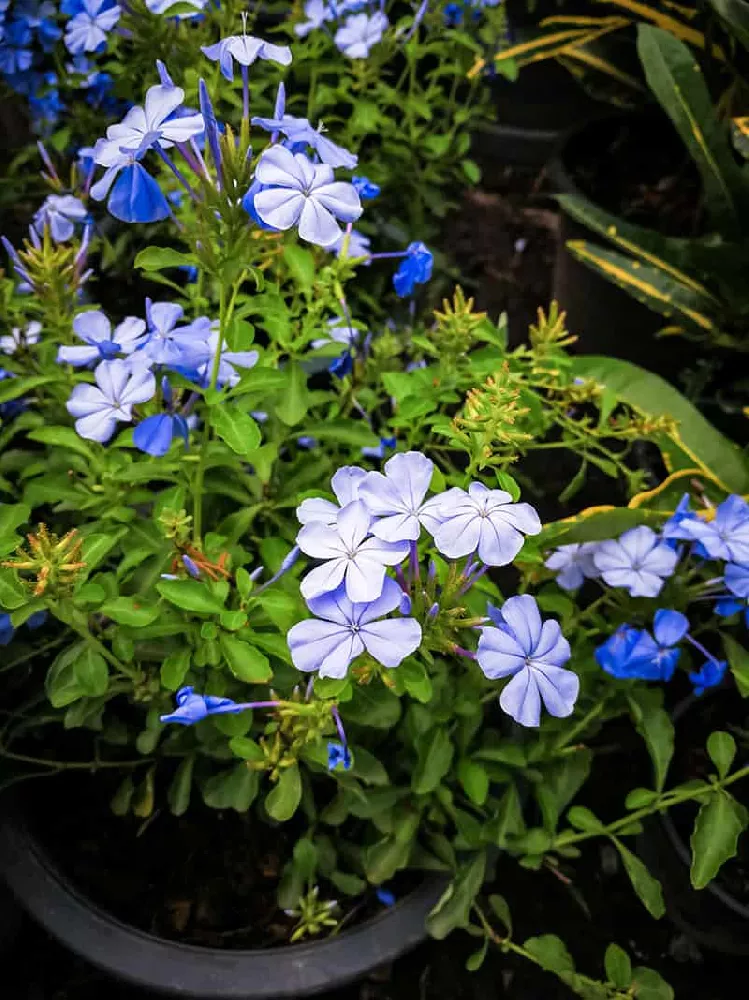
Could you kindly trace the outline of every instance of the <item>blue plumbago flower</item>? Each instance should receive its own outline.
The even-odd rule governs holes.
[[[328,248],[340,257],[353,258],[367,257],[370,253],[370,246],[371,242],[370,238],[361,233],[354,228],[349,232],[341,233],[340,237]],[[370,266],[371,261],[365,260],[363,266]]]
[[[142,154],[149,148],[157,144],[164,149],[171,147],[174,143],[183,143],[206,130],[203,115],[199,113],[176,115],[184,99],[184,91],[178,87],[159,84],[148,89],[144,106],[135,106],[128,111],[122,122],[109,126],[107,130],[107,140],[115,145],[118,151]]]
[[[329,6],[322,0],[306,0],[304,7],[304,12],[307,20],[294,26],[294,32],[299,38],[303,38],[311,31],[320,28],[326,22],[334,19],[334,15]]]
[[[13,639],[15,632],[14,626],[12,624],[10,614],[0,612],[0,646],[8,646]]]
[[[352,373],[354,365],[352,352],[344,352],[342,355],[332,361],[328,367],[329,372],[337,378],[342,379]]]
[[[11,333],[6,335],[0,336],[0,352],[9,355],[14,355],[18,350],[23,350],[40,342],[42,328],[41,323],[37,321],[32,321],[24,328],[16,327],[12,328]]]
[[[121,8],[117,5],[112,5],[110,0],[81,0],[81,9],[67,24],[65,32],[65,46],[74,55],[89,52],[101,51],[106,47],[107,35],[115,26],[121,16]]]
[[[606,671],[616,677],[668,682],[673,676],[680,654],[677,644],[686,637],[689,626],[688,619],[681,613],[667,609],[660,609],[655,613],[653,629],[654,639],[647,630],[636,630],[635,643],[629,648],[625,642],[622,648],[625,654],[617,663],[616,649],[598,661]]]
[[[360,217],[362,210],[358,194],[350,183],[335,181],[332,167],[326,164],[314,164],[303,154],[293,154],[282,146],[275,146],[263,152],[257,166],[254,178],[265,187],[253,197],[255,210],[262,221],[283,232],[297,225],[299,236],[306,241],[326,248],[331,246],[341,235],[342,231],[336,221],[352,222]]]
[[[381,187],[364,176],[352,176],[352,183],[356,190],[362,200],[370,200],[379,196],[381,192]]]
[[[626,588],[632,597],[654,597],[659,594],[665,580],[672,575],[678,561],[678,553],[649,527],[642,525],[624,532],[619,538],[600,542],[593,556],[594,563],[606,583],[611,586]]]
[[[307,672],[318,671],[321,677],[344,678],[352,661],[366,650],[373,658],[386,667],[395,668],[419,647],[422,636],[421,625],[413,618],[396,618],[379,621],[399,607],[402,594],[401,588],[391,578],[384,578],[380,596],[370,601],[352,603],[343,585],[333,592],[307,600],[308,606],[316,618],[299,622],[290,629],[287,639],[293,662],[297,669]]]
[[[26,72],[32,66],[33,54],[29,47],[32,41],[32,33],[27,23],[21,20],[15,19],[5,26],[2,42],[0,46],[0,71],[8,77]]]
[[[361,455],[374,459],[380,459],[384,458],[388,451],[395,450],[397,443],[396,439],[393,435],[392,437],[381,437],[379,445],[375,446],[366,446],[361,448]]]
[[[180,689],[176,695],[177,707],[173,713],[159,717],[162,723],[178,723],[184,725],[191,725],[202,720],[211,715],[236,714],[253,707],[252,703],[237,703],[228,698],[195,694],[193,686],[187,686]]]
[[[329,771],[333,771],[337,769],[340,764],[344,770],[349,770],[353,763],[349,749],[343,743],[336,741],[329,741],[327,744],[328,760],[327,766]]]
[[[745,565],[730,563],[725,568],[724,580],[729,591],[738,597],[743,598],[749,598],[749,564]]]
[[[130,355],[143,344],[146,325],[142,319],[130,316],[121,322],[113,331],[109,319],[100,311],[94,310],[77,315],[73,322],[73,331],[87,346],[63,346],[58,349],[57,361],[70,364],[76,367],[87,365],[103,360],[112,360],[119,354]]]
[[[183,554],[181,558],[184,565],[188,572],[193,578],[198,579],[201,577],[201,570],[195,562],[190,556]]]
[[[252,36],[244,35],[236,35],[225,38],[213,45],[201,47],[201,51],[212,61],[218,61],[222,75],[231,82],[234,76],[233,61],[236,60],[242,67],[249,67],[258,59],[272,61],[287,67],[292,61],[292,52],[288,46],[279,46]]]
[[[132,422],[132,405],[146,402],[154,396],[156,389],[155,379],[151,371],[140,369],[133,370],[127,361],[119,359],[101,362],[95,370],[96,385],[84,384],[76,385],[66,405],[68,412],[76,419],[75,426],[77,432],[81,437],[103,443],[110,439],[116,428],[117,422]]]
[[[33,224],[38,233],[42,236],[45,225],[49,228],[52,237],[57,243],[66,242],[74,235],[76,224],[84,222],[88,215],[85,207],[79,199],[71,195],[61,195],[49,194],[34,217]]]
[[[211,328],[211,320],[207,317],[200,317],[185,326],[178,326],[184,315],[184,308],[176,303],[164,302],[154,303],[148,298],[146,304],[146,313],[148,336],[142,349],[144,355],[151,363],[165,365],[171,367],[197,367],[202,363],[208,350],[207,343]]]
[[[327,320],[328,331],[326,336],[312,341],[310,346],[314,349],[325,347],[333,343],[341,344],[352,349],[361,338],[363,330],[352,325],[344,318],[339,316]]]
[[[468,491],[454,488],[440,495],[434,512],[440,522],[434,533],[435,544],[439,551],[449,558],[459,558],[477,552],[481,560],[488,566],[506,565],[512,561],[523,546],[525,535],[535,535],[541,531],[541,522],[535,509],[527,503],[514,503],[510,494],[501,490],[491,490],[481,483],[475,482],[470,485]]]
[[[690,509],[690,495],[684,493],[674,513],[664,524],[661,530],[662,537],[671,541],[675,545],[678,540],[693,540],[689,532],[687,522],[698,520],[698,514]]]
[[[642,630],[626,625],[621,625],[608,640],[595,650],[595,657],[600,666],[608,673],[615,677],[622,679],[639,678],[640,674],[636,671],[630,672],[630,664],[632,651],[642,634]]]
[[[322,162],[332,167],[355,168],[359,157],[334,143],[326,137],[322,123],[315,129],[307,119],[284,114],[285,100],[285,90],[282,83],[279,89],[273,118],[253,117],[250,122],[274,134],[281,133],[286,137],[293,152],[302,152],[305,145],[311,147],[318,155]]]
[[[562,635],[559,624],[553,620],[542,621],[536,600],[528,594],[509,598],[500,610],[489,606],[489,614],[496,627],[482,627],[477,652],[477,660],[484,674],[491,680],[512,677],[500,696],[500,707],[520,725],[534,727],[540,724],[541,702],[552,716],[563,718],[572,714],[579,691],[579,679],[575,673],[561,668],[571,655],[569,643]]]
[[[592,559],[597,547],[597,543],[576,543],[560,546],[547,558],[544,564],[549,569],[559,571],[555,581],[562,589],[569,590],[578,589],[586,579],[592,579],[598,577],[600,573]]]
[[[375,894],[378,900],[386,907],[391,908],[395,906],[396,900],[395,894],[390,890],[381,885],[376,890]]]
[[[0,419],[7,421],[13,420],[17,416],[24,411],[26,407],[26,403],[23,396],[0,404]],[[0,367],[0,383],[6,380],[16,378],[15,374]]]
[[[48,618],[48,613],[45,609],[34,613],[26,620],[26,625],[30,630],[35,630],[43,626],[46,622]]]
[[[164,413],[151,416],[140,422],[134,431],[133,442],[139,450],[156,457],[166,455],[170,448],[175,435],[182,437],[187,448],[189,440],[189,429],[185,418],[179,414]],[[190,565],[185,564],[190,572]]]
[[[715,613],[723,617],[730,617],[738,613],[743,610],[745,615],[745,620],[747,628],[749,628],[749,599],[742,599],[731,597],[724,597],[717,600],[715,606]]]
[[[169,205],[157,182],[152,178],[138,161],[143,152],[122,152],[115,140],[99,139],[94,149],[94,159],[96,163],[105,167],[105,173],[91,188],[90,194],[95,200],[102,201],[109,195],[107,208],[114,217],[126,223],[145,223],[163,220],[170,215]]]
[[[310,571],[301,583],[301,591],[306,600],[335,591],[345,580],[347,595],[352,602],[368,602],[376,600],[382,593],[385,577],[386,567],[400,564],[409,552],[409,546],[406,541],[391,543],[369,536],[372,518],[365,504],[356,499],[347,505],[338,513],[335,525],[331,526],[318,522],[310,522],[302,527],[297,537],[297,543],[302,551],[313,558],[323,560],[322,565]]]
[[[204,341],[195,343],[195,357],[190,367],[183,363],[177,366],[180,372],[203,387],[210,385],[215,354],[218,346],[219,332],[212,323],[213,328]],[[230,351],[225,341],[221,350],[216,383],[220,387],[227,385],[233,387],[239,383],[240,376],[235,367],[247,369],[254,367],[259,359],[259,353],[255,351]],[[199,325],[197,320],[192,326]]]
[[[159,15],[172,16],[179,20],[186,18],[191,18],[200,15],[207,4],[209,0],[146,0],[146,6],[150,12]],[[183,11],[175,15],[170,15],[171,8],[182,2],[186,2],[195,8],[194,12],[187,12]]]
[[[722,682],[726,672],[727,666],[727,661],[722,661],[711,657],[706,661],[698,672],[690,672],[688,676],[694,687],[694,694],[699,697],[703,695],[705,691],[711,688],[719,686]]]
[[[724,559],[739,563],[749,563],[749,504],[739,495],[731,495],[715,509],[714,519],[707,521],[699,517],[682,523],[681,527],[687,532],[689,537],[699,542],[710,558]]]
[[[457,27],[462,23],[465,9],[464,4],[460,3],[450,2],[444,7],[444,16],[446,27]]]
[[[418,241],[410,244],[406,251],[406,255],[393,277],[393,283],[398,297],[406,297],[412,294],[416,284],[425,283],[429,281],[432,275],[433,263],[433,256],[423,242]]]
[[[382,11],[377,11],[371,15],[364,13],[355,14],[347,18],[342,27],[337,30],[334,41],[337,47],[343,54],[352,59],[362,59],[367,58],[372,47],[381,41],[383,33],[387,28],[389,23],[386,15]]]
[[[404,540],[415,541],[420,537],[422,523],[432,535],[437,531],[441,523],[440,512],[444,495],[425,500],[434,471],[433,462],[421,453],[412,451],[395,455],[384,464],[384,474],[376,471],[368,473],[359,488],[359,496],[375,519],[371,527],[372,534],[388,542],[395,542]]]
[[[296,510],[296,516],[302,525],[315,522],[332,527],[336,525],[338,515],[342,508],[359,498],[359,487],[367,475],[367,471],[355,466],[346,466],[339,469],[332,478],[331,482],[332,490],[338,501],[338,505],[324,498],[306,498]]]

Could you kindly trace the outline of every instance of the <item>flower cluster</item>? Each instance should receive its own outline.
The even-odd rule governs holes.
[[[301,38],[306,37],[311,31],[321,29],[329,31],[328,25],[335,26],[334,41],[337,48],[350,59],[366,59],[372,47],[379,43],[389,24],[388,19],[382,9],[370,10],[375,4],[364,0],[342,0],[341,4],[332,0],[306,0],[304,7],[305,20],[295,25],[294,30],[296,35]]]

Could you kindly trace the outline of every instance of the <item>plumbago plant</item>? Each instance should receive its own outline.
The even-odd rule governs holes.
[[[332,243],[349,240],[361,207],[355,184],[335,178],[327,142],[317,163],[306,150],[319,139],[280,140],[253,157],[247,99],[238,129],[218,128],[208,86],[200,84],[200,111],[183,113],[184,92],[160,64],[160,83],[92,148],[103,172],[90,190],[127,224],[171,217],[170,247],[145,246],[135,264],[171,292],[128,315],[97,309],[93,256],[101,241],[63,203],[50,203],[22,249],[8,248],[16,278],[2,282],[4,365],[0,382],[0,640],[8,700],[0,751],[13,771],[121,770],[113,811],[149,819],[165,806],[178,816],[198,804],[251,813],[259,827],[285,824],[291,846],[278,890],[278,905],[293,915],[292,940],[340,926],[357,899],[377,887],[382,905],[391,904],[403,870],[445,871],[452,881],[428,920],[435,937],[461,926],[485,939],[472,968],[492,941],[554,971],[583,996],[672,995],[655,971],[637,968],[613,945],[601,982],[578,974],[559,938],[513,941],[506,902],[480,894],[499,851],[537,869],[573,867],[579,844],[595,837],[612,838],[645,905],[658,916],[663,908],[657,883],[623,841],[644,817],[690,798],[700,804],[694,882],[704,885],[730,851],[746,814],[728,791],[747,770],[733,770],[728,734],[712,739],[716,780],[665,789],[671,726],[658,688],[686,644],[704,647],[705,665],[689,672],[701,691],[725,673],[710,610],[714,596],[745,601],[747,505],[734,495],[708,520],[681,507],[671,519],[657,506],[663,495],[633,463],[633,444],[649,439],[669,458],[692,440],[676,414],[645,412],[566,355],[571,339],[555,306],[532,327],[527,345],[508,351],[504,326],[476,313],[459,290],[433,319],[399,328],[353,313],[348,292],[365,266],[388,268],[403,297],[429,278],[431,254],[420,242],[393,256],[327,254]],[[632,792],[623,818],[609,821],[572,802],[586,783],[594,752],[585,745],[610,718],[629,715],[644,736],[655,762],[654,788]],[[565,491],[572,497],[592,465],[632,504],[543,527],[534,505],[520,498],[519,482],[534,490],[531,454],[548,448],[577,456],[581,467]],[[575,602],[563,590],[598,577],[603,595]],[[739,640],[721,639],[743,684]],[[714,500],[722,479],[705,475],[705,499]],[[187,267],[196,280],[178,284]]]

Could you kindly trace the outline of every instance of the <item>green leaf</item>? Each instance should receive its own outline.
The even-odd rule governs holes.
[[[250,769],[243,763],[238,763],[228,769],[212,775],[203,783],[202,792],[205,804],[212,808],[219,809],[231,808],[240,813],[246,812],[257,794],[259,787],[259,777],[258,772]]]
[[[314,282],[315,274],[315,265],[314,258],[311,252],[296,244],[287,243],[284,247],[283,254],[283,261],[297,285],[305,292],[310,291]]]
[[[22,606],[31,600],[31,596],[17,577],[15,571],[9,568],[0,567],[0,608],[6,611],[11,611]]]
[[[302,783],[298,765],[295,763],[281,771],[277,783],[265,798],[265,807],[269,815],[279,822],[286,822],[293,816],[301,801],[302,791]]]
[[[117,623],[133,627],[140,627],[150,624],[159,617],[158,609],[154,607],[143,607],[141,601],[132,597],[121,596],[105,603],[99,608],[100,612]]]
[[[663,916],[665,909],[660,882],[652,876],[642,861],[619,841],[616,837],[611,837],[622,859],[625,869],[636,892],[650,914],[657,919]]]
[[[30,506],[26,504],[0,504],[0,540],[10,536],[15,537],[17,528],[28,522],[31,512]],[[15,549],[15,541],[13,547]],[[12,551],[11,547],[8,551]]]
[[[443,940],[455,929],[468,927],[470,920],[471,909],[483,883],[486,864],[486,856],[484,851],[479,851],[470,861],[464,862],[434,908],[429,913],[426,923],[428,934],[438,940]]]
[[[74,670],[74,664],[87,647],[84,641],[74,643],[66,649],[59,653],[48,670],[45,681],[45,690],[48,698],[53,707],[61,709],[85,696],[86,692],[77,677]]]
[[[101,696],[107,692],[109,678],[107,664],[102,655],[90,646],[86,646],[73,663],[73,674],[84,694],[93,697]]]
[[[609,981],[617,988],[623,990],[628,989],[632,981],[632,968],[630,959],[626,951],[615,943],[610,943],[606,951],[604,960],[606,975]]]
[[[481,967],[487,955],[489,944],[489,938],[485,937],[483,942],[479,949],[470,955],[466,961],[465,966],[466,970],[470,972],[475,972]]]
[[[155,246],[151,246],[142,250],[136,255],[134,263],[135,267],[147,271],[158,271],[165,268],[191,266],[197,263],[196,257],[192,254],[179,252],[173,249]]]
[[[634,996],[639,1000],[674,1000],[674,991],[658,972],[652,969],[644,967],[635,967],[632,976],[632,984]]]
[[[268,682],[274,677],[268,658],[261,652],[250,644],[229,633],[222,632],[219,637],[221,650],[232,673],[239,679],[245,682],[259,684]]]
[[[486,801],[489,789],[489,777],[485,768],[478,762],[464,758],[459,762],[457,770],[458,778],[468,798],[477,805],[483,805]]]
[[[113,533],[105,534],[99,533],[87,535],[83,540],[80,560],[85,564],[85,571],[87,575],[103,561],[109,553],[128,532],[128,528],[124,527]]]
[[[706,205],[716,224],[724,233],[738,233],[736,194],[743,181],[733,158],[726,128],[718,118],[715,105],[693,52],[687,45],[669,32],[641,22],[638,26],[637,47],[649,87],[673,122],[699,171],[704,185]]]
[[[259,761],[264,759],[264,754],[262,749],[258,743],[250,737],[243,735],[233,736],[229,743],[229,746],[233,754],[243,760],[252,761]]]
[[[330,440],[341,445],[348,445],[356,448],[376,446],[380,441],[366,422],[362,420],[337,419],[320,423],[305,424],[304,429],[298,433],[313,437],[320,440]]]
[[[604,540],[617,537],[625,531],[642,524],[650,524],[657,527],[664,522],[663,516],[643,508],[614,508],[606,510],[598,510],[593,508],[590,513],[584,513],[563,522],[557,522],[546,527],[539,538],[539,544],[543,547],[551,543],[555,545]]]
[[[509,906],[505,898],[498,894],[491,894],[488,898],[489,905],[496,917],[500,920],[507,935],[511,937],[512,931],[512,920]]]
[[[160,669],[161,684],[169,691],[176,691],[182,686],[190,666],[191,650],[184,648],[167,656],[162,663]]]
[[[533,955],[543,969],[558,974],[567,974],[576,972],[574,962],[563,941],[555,935],[547,934],[527,939],[522,946]]]
[[[696,889],[702,889],[716,876],[721,866],[736,854],[738,838],[741,833],[749,824],[749,811],[735,799],[725,791],[720,790],[715,792],[701,805],[691,838],[692,860],[690,876],[692,884]]]
[[[170,810],[174,816],[183,816],[189,807],[190,802],[195,756],[190,755],[181,760],[167,793],[167,798]]]
[[[662,791],[670,762],[674,752],[674,727],[670,716],[662,707],[662,692],[643,688],[635,691],[628,698],[632,717],[638,732],[644,739],[653,764],[656,791]]]
[[[490,823],[490,835],[494,843],[501,848],[507,847],[507,838],[523,834],[525,830],[521,801],[517,788],[513,782],[508,787],[501,799],[497,808],[496,818]]]
[[[200,614],[220,614],[224,609],[224,603],[209,590],[206,584],[197,580],[161,580],[157,583],[156,588],[160,595],[176,606],[187,611]]]
[[[38,387],[58,380],[58,376],[29,376],[31,377],[5,379],[0,385],[0,403],[8,402],[26,394]]]
[[[290,363],[288,370],[288,385],[276,403],[276,412],[280,420],[287,426],[294,426],[303,420],[309,408],[309,395],[306,374],[298,363]]]
[[[726,23],[729,27],[731,32],[745,48],[749,50],[749,5],[743,0],[707,0],[716,12]]]
[[[418,752],[418,760],[412,775],[411,787],[416,794],[428,794],[436,789],[449,770],[452,762],[454,750],[448,730],[444,727],[439,727],[419,737],[417,748]]]
[[[707,743],[708,754],[714,764],[721,779],[725,778],[731,768],[737,749],[735,740],[729,733],[722,731],[715,731],[708,736]]]
[[[28,432],[27,437],[32,440],[62,448],[81,455],[92,463],[96,461],[95,454],[90,445],[71,428],[54,426],[39,428]]]
[[[365,686],[359,685],[355,687],[353,697],[346,707],[346,719],[358,724],[379,729],[389,730],[393,728],[400,718],[401,710],[401,700],[397,697],[383,685],[372,685]]]
[[[261,432],[257,424],[250,415],[242,410],[237,406],[223,402],[209,410],[211,425],[222,440],[237,454],[246,457],[248,453],[259,447],[261,440]]]
[[[589,832],[600,832],[604,830],[604,826],[600,820],[587,808],[582,806],[574,806],[567,812],[567,818],[571,825],[579,830]]]
[[[724,648],[730,669],[740,694],[744,698],[749,697],[749,651],[727,634],[721,633]],[[0,596],[0,604],[3,600]]]
[[[669,382],[627,361],[592,355],[572,358],[572,370],[575,375],[591,379],[613,391],[618,398],[639,412],[655,416],[669,416],[678,422],[678,442],[695,465],[716,476],[728,492],[749,493],[749,463],[740,449],[725,437],[683,396]]]

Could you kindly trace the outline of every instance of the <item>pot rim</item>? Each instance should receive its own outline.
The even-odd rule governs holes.
[[[65,946],[109,974],[133,984],[167,994],[211,1000],[245,1000],[252,998],[291,998],[314,995],[349,983],[377,966],[394,960],[426,938],[425,919],[445,888],[449,877],[442,873],[428,873],[423,883],[396,903],[394,907],[341,934],[314,942],[254,950],[230,950],[207,948],[160,938],[127,924],[102,909],[78,889],[58,867],[31,830],[17,802],[10,801],[0,821],[0,870],[17,899],[32,917]]]

